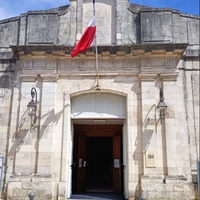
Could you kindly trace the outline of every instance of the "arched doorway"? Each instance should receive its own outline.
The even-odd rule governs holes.
[[[125,113],[125,97],[119,95],[107,93],[97,93],[86,94],[72,97],[72,107],[71,116],[73,124],[74,135],[73,142],[73,153],[72,176],[72,193],[87,191],[107,191],[122,192],[124,189],[124,180],[125,175],[124,166],[126,165],[124,157],[126,150],[124,145],[125,136],[123,133],[123,125],[126,117]]]

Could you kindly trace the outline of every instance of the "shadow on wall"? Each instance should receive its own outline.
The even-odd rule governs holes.
[[[42,124],[41,123],[40,130],[38,135],[38,139],[41,139],[44,133],[48,131],[47,130],[50,124],[51,125],[57,125],[58,122],[66,107],[70,106],[69,105],[65,105],[61,111],[55,114],[55,110],[53,109],[49,112],[46,114],[42,116],[41,116],[40,120],[44,118],[45,118],[45,119]]]
[[[22,116],[24,117],[20,120],[19,124],[18,129],[14,134],[12,140],[13,144],[10,150],[9,155],[10,156],[12,157],[12,152],[16,152],[14,151],[18,152],[20,148],[23,144],[25,140],[26,134],[28,133],[29,129],[25,129],[25,127],[23,130],[23,126],[26,120],[26,117]]]
[[[136,187],[136,190],[135,197],[138,198],[140,197],[142,193],[141,188],[141,184],[140,186],[141,180],[141,176],[145,175],[144,174],[144,173],[143,164],[144,166],[143,159],[143,155],[146,150],[147,150],[149,145],[151,141],[152,136],[155,130],[157,133],[157,125],[158,123],[156,117],[156,105],[152,105],[147,114],[143,122],[142,126],[138,126],[138,132],[137,137],[135,143],[136,148],[134,153],[133,155],[133,159],[136,165],[138,165],[138,183]],[[138,110],[139,116],[138,115],[138,119],[141,118],[140,114],[143,112],[140,110]],[[150,116],[154,116],[153,120],[152,118],[151,120]],[[147,127],[150,125],[151,125],[151,129]],[[138,105],[138,109],[141,109],[140,105],[139,107]],[[155,126],[153,129],[152,125],[156,125]]]
[[[143,125],[143,151],[147,150],[151,140],[152,136],[155,130],[156,133],[157,131],[157,122],[158,124],[156,117],[156,105],[152,105],[147,114],[144,120]],[[149,124],[150,126],[151,124],[151,129],[149,129],[148,128]],[[152,129],[152,125],[154,125],[154,129]],[[153,118],[149,116],[154,116],[154,118]]]
[[[17,129],[12,138],[12,145],[8,153],[8,156],[10,160],[13,160],[13,171],[12,169],[13,174],[15,174],[15,170],[16,156],[22,146],[26,141],[26,136],[29,131],[29,128],[24,128],[28,126],[26,125],[25,125],[28,121],[27,119],[26,121],[27,112],[28,114],[28,109],[27,109],[19,121],[19,123],[17,127]]]
[[[134,160],[139,160],[138,155],[140,146],[141,144],[143,148],[143,152],[147,150],[151,140],[152,136],[155,130],[157,133],[157,126],[159,119],[157,122],[156,115],[156,105],[152,105],[152,106],[147,114],[145,119],[143,123],[144,130],[143,128],[142,133],[142,137],[138,138],[139,136],[137,135],[136,141],[135,143],[136,149],[134,154],[133,157]],[[155,128],[153,129],[148,129],[148,125],[152,125],[152,122],[155,126]],[[151,119],[149,116],[152,111],[155,117],[154,119]],[[141,142],[138,142],[141,140],[142,141],[142,145]],[[152,117],[152,114],[151,115]]]
[[[13,166],[12,173],[14,174],[16,173],[15,169],[16,165],[17,154],[20,150],[22,146],[26,144],[30,145],[31,141],[30,140],[34,138],[27,138],[27,135],[30,131],[35,129],[37,134],[36,136],[37,138],[35,142],[36,157],[35,158],[35,172],[37,172],[38,157],[39,145],[40,140],[43,136],[44,133],[48,133],[48,128],[49,124],[54,124],[56,125],[60,118],[63,113],[63,111],[68,105],[66,105],[62,111],[61,109],[61,111],[56,114],[55,113],[54,109],[53,109],[48,113],[42,116],[41,119],[44,118],[46,118],[40,128],[39,128],[37,124],[32,127],[31,126],[30,121],[30,117],[28,114],[28,108],[25,112],[19,121],[16,132],[14,134],[12,138],[12,145],[8,153],[8,156],[10,160],[13,160]],[[26,171],[28,172],[23,171],[23,174],[29,174],[30,172]]]

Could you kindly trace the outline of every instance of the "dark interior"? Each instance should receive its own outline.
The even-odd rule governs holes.
[[[111,190],[112,191],[113,178],[112,169],[113,162],[112,160],[113,156],[112,137],[87,137],[87,146],[86,152],[87,156],[86,177],[86,191],[107,191]]]

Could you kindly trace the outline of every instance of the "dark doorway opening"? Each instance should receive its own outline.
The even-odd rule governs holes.
[[[117,193],[123,192],[123,164],[122,162],[123,158],[122,154],[123,150],[122,145],[122,125],[81,125],[75,124],[74,127],[73,154],[72,177],[72,193],[74,194],[88,191],[89,192],[119,192]]]
[[[86,149],[86,161],[87,165],[86,170],[86,191],[112,191],[113,187],[113,172],[112,168],[113,162],[113,147],[112,149],[113,138],[111,137],[87,137],[86,144],[87,142]]]

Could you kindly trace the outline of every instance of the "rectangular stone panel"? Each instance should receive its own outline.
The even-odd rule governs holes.
[[[116,22],[115,15],[115,6],[116,8],[115,1],[113,0],[108,0],[110,1],[99,2],[101,1],[96,2],[96,24],[98,28],[97,29],[97,43],[100,45],[104,45],[109,44],[115,42],[115,38],[114,31],[115,31],[117,27],[115,27]],[[92,1],[88,0],[85,0],[83,6],[83,20],[82,27],[86,27],[90,20],[92,19],[93,15],[93,6]]]
[[[10,82],[10,77],[9,76],[2,73],[0,73],[0,86],[1,90],[3,88],[9,88]],[[0,97],[2,93],[3,92],[0,92]]]
[[[141,36],[142,42],[172,42],[172,29],[171,27],[172,23],[171,16],[171,12],[161,11],[159,12],[141,12]]]
[[[27,29],[28,44],[56,44],[58,31],[58,26],[59,24],[58,19],[58,15],[56,14],[45,14],[41,15],[28,15],[28,31]]]
[[[0,46],[3,47],[7,47],[11,45],[15,45],[17,44],[18,36],[18,20],[13,20],[15,21],[10,21],[7,23],[0,23]]]
[[[199,25],[199,21],[197,20],[193,22],[190,22],[187,24],[188,28],[188,35],[189,41],[187,41],[191,44],[199,44],[199,37],[196,37],[196,35],[199,35],[199,30],[200,32]]]

